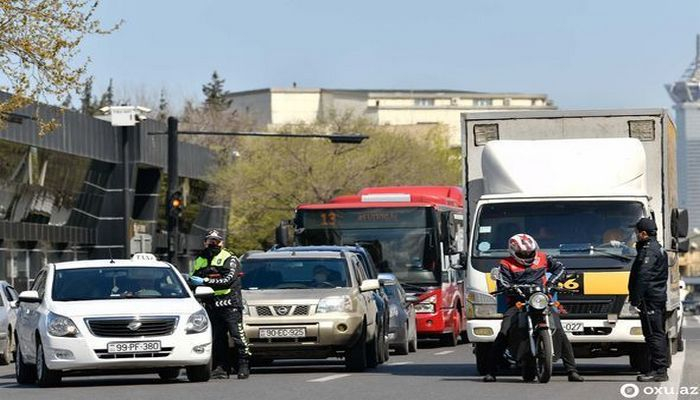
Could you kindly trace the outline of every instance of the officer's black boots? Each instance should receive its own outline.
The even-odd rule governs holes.
[[[572,371],[568,373],[568,381],[573,382],[583,382],[584,380],[584,378],[580,375],[579,375],[577,371]]]
[[[211,379],[228,379],[229,375],[227,371],[222,367],[221,366],[217,366],[211,373]]]
[[[668,373],[664,370],[659,371],[654,371],[647,374],[641,375],[637,377],[637,381],[642,382],[665,382],[669,380]]]
[[[249,360],[245,359],[241,359],[238,366],[237,378],[240,379],[246,379],[249,377],[250,373]]]

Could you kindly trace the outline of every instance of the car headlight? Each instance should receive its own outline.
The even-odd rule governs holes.
[[[189,334],[196,333],[200,333],[206,330],[209,325],[209,321],[205,310],[199,310],[191,315],[188,319],[186,326],[186,333]]]
[[[546,308],[549,303],[549,299],[548,296],[543,293],[535,293],[530,296],[530,297],[528,301],[530,306],[535,309],[540,310],[542,310]]]
[[[398,317],[399,311],[398,306],[395,304],[391,304],[389,307],[389,316],[390,318],[394,318]]]
[[[629,301],[629,297],[628,296],[624,303],[621,311],[619,315],[620,318],[637,318],[639,317],[639,313],[637,309],[633,306],[631,304]]]
[[[344,312],[351,312],[354,310],[352,301],[349,296],[330,296],[320,300],[317,306],[316,313]]]
[[[63,316],[50,312],[47,318],[47,331],[51,336],[62,337],[77,337],[80,333],[78,328],[70,318]]]

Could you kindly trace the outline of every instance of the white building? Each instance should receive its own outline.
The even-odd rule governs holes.
[[[300,122],[311,123],[322,117],[331,110],[338,112],[352,111],[354,115],[367,118],[376,123],[397,126],[413,126],[427,124],[445,124],[449,129],[451,145],[460,146],[460,113],[467,111],[542,109],[556,109],[545,94],[489,93],[443,90],[361,90],[306,88],[268,88],[256,90],[228,93],[227,97],[233,101],[231,107],[241,115],[253,120],[257,127],[265,129],[274,126]]]
[[[700,228],[700,34],[696,39],[696,58],[680,79],[675,83],[666,85],[668,92],[675,104],[676,122],[678,130],[678,163],[679,201],[680,205],[688,209],[691,227]]]

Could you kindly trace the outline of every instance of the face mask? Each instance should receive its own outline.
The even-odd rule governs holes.
[[[208,254],[212,256],[218,255],[221,250],[221,249],[218,245],[214,244],[210,244],[206,247],[205,252]]]

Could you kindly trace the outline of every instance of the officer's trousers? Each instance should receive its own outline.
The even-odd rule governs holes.
[[[220,366],[227,371],[231,370],[232,365],[228,350],[228,334],[230,334],[238,354],[238,360],[248,360],[251,355],[248,341],[244,330],[241,310],[237,308],[224,307],[222,308],[208,308],[207,311],[212,324],[213,336],[213,368]]]
[[[665,314],[666,306],[665,302],[652,302],[644,300],[641,305],[640,317],[643,334],[647,345],[649,349],[650,363],[651,371],[641,371],[644,373],[650,372],[661,373],[665,373],[669,365],[668,354],[668,342],[665,330]]]

